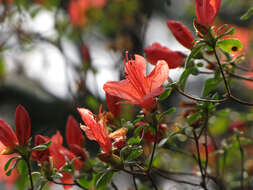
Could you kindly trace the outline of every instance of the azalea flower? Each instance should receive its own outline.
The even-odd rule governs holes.
[[[169,20],[166,22],[168,27],[172,33],[179,43],[183,45],[185,47],[189,49],[192,49],[194,44],[194,42],[193,44],[194,38],[192,34],[188,28],[183,24],[180,22],[173,20]]]
[[[83,108],[78,108],[78,111],[81,116],[82,119],[86,125],[81,125],[81,129],[85,130],[86,135],[90,140],[94,140],[97,141],[101,148],[104,154],[105,153],[109,153],[111,152],[113,147],[116,148],[122,148],[123,145],[124,147],[124,141],[126,138],[127,129],[125,128],[121,128],[109,134],[106,122],[105,114],[102,114],[101,111],[102,107],[100,107],[99,117],[97,118],[90,110]],[[113,145],[112,141],[114,141]]]
[[[15,117],[15,121],[16,135],[10,126],[5,121],[0,119],[0,140],[5,147],[6,147],[2,152],[2,154],[8,154],[13,152],[15,148],[15,147],[28,145],[28,143],[30,136],[31,131],[30,118],[27,112],[23,106],[19,105],[18,105],[16,109]]]
[[[105,122],[106,122],[103,117],[99,117],[97,122],[96,118],[90,110],[83,108],[79,108],[77,109],[82,119],[86,125],[87,126],[82,125],[81,128],[85,131],[86,135],[90,140],[94,140],[98,142],[100,146],[104,153],[106,153],[111,152],[112,148],[112,142],[111,138],[109,138],[108,130]]]
[[[144,51],[146,54],[147,58],[150,63],[154,65],[158,63],[159,60],[165,60],[171,69],[179,67],[184,63],[184,58],[185,60],[186,55],[181,52],[177,51],[173,51],[168,48],[164,46],[162,46],[158,43],[153,43],[152,45],[145,48]]]
[[[220,8],[221,0],[195,0],[195,8],[197,17],[197,21],[201,24],[207,27],[210,26],[212,26],[215,19]]]
[[[160,95],[164,91],[161,87],[164,82],[168,78],[169,70],[168,64],[163,60],[159,60],[152,72],[148,75],[146,75],[146,61],[143,57],[139,55],[135,55],[135,60],[129,60],[125,61],[125,75],[126,79],[119,81],[110,81],[105,83],[103,89],[104,87],[105,92],[109,94],[120,98],[125,99],[134,104],[136,104],[147,110],[151,110],[155,107],[156,101],[155,103],[154,97]]]

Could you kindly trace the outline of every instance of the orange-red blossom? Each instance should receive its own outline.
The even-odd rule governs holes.
[[[104,87],[105,92],[111,95],[127,100],[132,103],[138,105],[147,110],[151,110],[155,107],[156,103],[154,97],[159,95],[165,90],[161,87],[165,81],[168,77],[169,73],[169,68],[167,63],[163,60],[159,60],[156,65],[152,72],[148,75],[146,75],[146,61],[143,57],[139,55],[135,55],[135,60],[132,59],[125,61],[125,79],[120,81],[110,81],[105,83],[103,89]]]
[[[7,147],[0,153],[4,154],[8,154],[13,152],[16,147],[21,146],[26,146],[28,143],[30,137],[31,129],[30,118],[27,112],[23,106],[19,105],[18,105],[16,109],[15,117],[15,121],[16,135],[10,126],[4,120],[0,119],[0,140],[5,147]]]

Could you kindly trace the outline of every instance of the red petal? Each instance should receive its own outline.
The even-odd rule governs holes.
[[[166,22],[168,27],[171,31],[172,33],[179,43],[180,43],[185,47],[189,49],[192,49],[193,45],[194,38],[193,36],[187,27],[181,23],[177,21],[171,20],[169,20]]]
[[[221,0],[195,0],[195,6],[197,18],[198,22],[202,24],[203,25],[207,26],[211,26],[213,23],[219,10],[221,2]]]
[[[102,123],[98,123],[94,120],[94,116],[88,109],[82,108],[78,108],[78,110],[83,120],[87,127],[86,131],[87,130],[91,130],[88,132],[91,133],[96,140],[97,141],[104,152],[108,152],[111,151],[112,147],[112,143],[110,138],[108,137],[107,130],[106,126],[103,125],[103,121],[100,122]],[[89,138],[88,135],[87,137]]]
[[[31,131],[31,127],[29,114],[28,113],[24,107],[20,105],[18,105],[17,109],[16,107],[15,120],[16,134],[20,145],[27,145],[30,137]]]
[[[66,127],[66,138],[68,146],[72,145],[70,144],[75,144],[80,146],[82,147],[84,143],[84,138],[82,134],[82,132],[80,128],[78,123],[77,122],[74,118],[73,116],[69,116],[68,119]]]
[[[17,138],[15,134],[9,125],[5,121],[1,120],[0,121],[0,140],[2,143],[3,144],[7,147],[11,148],[11,149],[15,147],[18,143],[18,142]]]
[[[157,65],[156,66],[151,73],[147,76],[147,80],[149,85],[149,92],[151,92],[159,87],[163,85],[164,82],[168,79],[169,73],[169,68],[166,62],[162,60],[163,61],[158,61]]]
[[[113,96],[116,96],[120,98],[128,100],[133,103],[136,104],[140,101],[141,97],[142,97],[138,92],[132,85],[128,80],[123,80],[119,81],[110,81],[105,83],[103,88],[105,91],[107,93]]]
[[[45,162],[43,161],[48,161],[49,163],[49,158],[50,154],[49,149],[45,149],[47,150],[39,151],[36,150],[32,152],[32,159],[37,161],[41,163]],[[47,137],[45,137],[41,135],[36,135],[35,138],[35,146],[43,144],[49,141],[50,139]]]
[[[162,46],[158,43],[153,43],[152,45],[145,48],[144,50],[146,54],[148,60],[151,64],[156,65],[159,60],[165,60],[170,68],[176,68],[182,65],[184,61],[186,55],[182,53],[177,51],[173,51],[164,46]]]
[[[122,106],[118,103],[120,100],[120,98],[116,96],[113,96],[107,93],[106,94],[106,100],[109,111],[116,117],[120,117],[121,107]]]
[[[52,141],[52,145],[61,146],[62,146],[63,142],[63,138],[59,131],[57,131],[55,135],[52,136],[51,141]]]

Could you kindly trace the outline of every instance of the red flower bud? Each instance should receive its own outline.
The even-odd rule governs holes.
[[[23,106],[19,105],[16,109],[15,120],[16,133],[19,143],[19,145],[27,145],[30,137],[31,131],[30,117],[29,116],[26,110]]]
[[[5,121],[1,120],[0,121],[0,140],[5,147],[6,145],[6,148],[1,152],[7,154],[13,150],[16,145],[18,145],[18,140],[15,134],[9,125]]]
[[[144,50],[146,54],[148,60],[151,64],[156,65],[159,60],[165,60],[170,68],[175,68],[180,67],[183,63],[186,56],[186,55],[178,51],[173,51],[164,46],[162,46],[158,43],[153,43],[152,45],[145,48]]]
[[[180,43],[185,47],[189,49],[192,49],[194,44],[193,41],[194,41],[194,37],[193,36],[187,27],[181,23],[177,21],[171,20],[169,20],[166,22],[168,27],[171,31],[172,33],[179,43]]]
[[[203,25],[206,26],[211,26],[213,23],[219,10],[221,2],[221,0],[195,0],[195,8],[198,22]]]

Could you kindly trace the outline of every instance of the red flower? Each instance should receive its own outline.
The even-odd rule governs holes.
[[[164,82],[168,78],[169,70],[168,64],[162,60],[158,61],[153,71],[148,75],[146,75],[146,61],[143,57],[139,55],[135,55],[135,60],[127,60],[125,63],[125,67],[126,79],[119,81],[114,81],[106,82],[104,86],[105,92],[113,96],[116,96],[120,98],[125,99],[129,101],[134,104],[138,105],[145,109],[150,110],[154,108],[156,101],[155,103],[154,97],[160,95],[164,91],[161,87]]]
[[[120,98],[115,96],[109,95],[111,94],[106,93],[106,100],[109,111],[116,117],[120,117],[121,109],[121,105],[119,104]]]
[[[96,119],[92,112],[90,112],[90,110],[83,108],[78,108],[79,114],[80,114],[82,119],[86,125],[87,126],[81,126],[81,128],[85,131],[86,135],[90,140],[94,140],[98,142],[103,152],[107,153],[111,151],[112,149],[112,142],[111,137],[110,139],[108,135],[108,131],[104,118],[102,117],[98,118],[98,121],[96,121]]]
[[[219,10],[221,2],[221,0],[195,0],[195,8],[198,22],[203,25],[209,27],[207,26],[211,26],[213,23]]]
[[[49,147],[48,149],[41,151],[36,150],[32,152],[32,159],[37,161],[41,163],[41,164],[45,162],[48,162],[49,164],[49,155],[50,157]],[[36,135],[35,138],[35,146],[36,146],[47,143],[50,139],[47,137],[45,137],[41,135]]]
[[[175,68],[180,67],[183,63],[186,56],[186,55],[178,51],[173,51],[164,46],[162,46],[158,43],[153,43],[152,45],[145,48],[144,50],[146,54],[148,60],[151,64],[155,65],[157,64],[159,60],[165,60],[168,64],[169,68]]]
[[[16,146],[23,146],[28,144],[29,139],[31,131],[30,120],[30,118],[27,112],[23,106],[19,105],[16,109],[15,120],[16,134],[15,134],[10,126],[4,121],[0,119],[0,140],[6,147],[6,149],[1,153],[6,154],[7,154],[13,151]]]
[[[193,41],[194,41],[194,37],[193,36],[187,27],[181,23],[177,21],[171,20],[169,20],[166,22],[168,27],[171,31],[172,33],[179,43],[180,43],[185,47],[189,49],[192,49],[194,44]]]
[[[30,137],[31,131],[30,117],[29,116],[27,112],[23,106],[19,105],[16,109],[15,119],[15,123],[16,133],[19,143],[19,145],[27,145]]]

